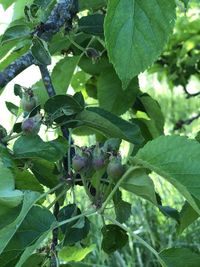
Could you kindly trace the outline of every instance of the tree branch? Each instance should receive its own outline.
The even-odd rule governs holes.
[[[50,41],[54,34],[56,34],[64,25],[67,30],[71,29],[72,20],[78,11],[78,0],[59,0],[58,2],[52,11],[49,17],[46,22],[38,26],[33,34],[39,37],[45,41]],[[6,86],[8,82],[9,82],[13,79],[19,74],[34,63],[34,58],[29,50],[28,52],[12,63],[7,67],[4,71],[0,72],[0,89],[1,89]]]
[[[53,228],[52,235],[51,252],[52,254],[51,259],[51,263],[50,267],[56,267],[57,265],[57,252],[56,247],[58,243],[58,228],[55,228],[54,230]],[[57,221],[58,218],[59,210],[60,210],[60,206],[58,202],[56,202],[54,206],[54,210],[53,213]]]
[[[49,72],[47,68],[47,66],[43,65],[39,65],[40,70],[43,81],[45,87],[49,97],[52,97],[56,95],[55,89],[54,89],[51,78]]]
[[[48,70],[47,66],[43,65],[39,65],[40,70],[43,82],[49,97],[52,97],[56,95],[56,92],[52,82],[51,77]],[[50,267],[56,267],[57,265],[57,251],[56,247],[58,243],[58,228],[55,228],[52,232],[51,255],[51,260]],[[60,207],[58,200],[57,202],[56,200],[54,207],[54,209],[53,213],[56,219],[57,219],[59,213]],[[69,131],[65,126],[61,126],[61,130],[64,137],[68,140],[69,138]],[[67,156],[63,157],[63,162],[64,170],[65,168],[68,172],[68,155],[65,155]],[[72,158],[74,153],[74,148],[70,146],[73,142],[74,141],[70,139],[70,143],[68,144],[70,147],[70,151],[71,157],[69,158]]]
[[[183,120],[181,119],[177,122],[176,123],[174,127],[174,130],[178,130],[182,128],[183,128],[184,125],[189,125],[195,120],[199,119],[200,117],[200,111],[198,114],[188,119]]]
[[[56,93],[54,87],[52,83],[51,77],[47,68],[47,66],[43,65],[39,65],[40,70],[43,82],[49,97],[52,97],[56,95]],[[58,243],[58,228],[56,228],[52,231],[52,235],[51,252],[51,260],[50,267],[56,267],[57,265],[57,252],[56,247]],[[58,201],[55,202],[53,213],[56,219],[57,220],[60,208],[60,206]]]
[[[78,10],[77,9],[77,0],[60,0],[53,10],[51,14],[45,24],[37,30],[35,34],[45,41],[49,41],[53,35],[59,31],[62,26],[68,27],[71,26],[72,19]],[[56,95],[56,92],[53,85],[47,66],[43,65],[39,65],[40,70],[43,81],[45,87],[49,97],[52,97]],[[56,247],[58,243],[58,228],[55,228],[52,233],[51,254],[52,252],[50,267],[57,267],[57,252]],[[54,206],[54,210],[53,212],[56,219],[58,218],[60,207],[58,200]],[[69,136],[69,130],[64,127],[60,127],[64,137],[68,140]],[[28,57],[29,66],[34,63],[33,56],[28,51],[29,59]],[[20,68],[18,68],[17,72],[20,73],[20,70],[25,69],[27,65],[26,60],[24,65],[20,64]],[[11,75],[14,79],[16,71]],[[8,79],[5,81],[9,81]]]
[[[8,82],[9,82],[13,79],[19,74],[27,68],[32,65],[34,61],[34,57],[32,55],[30,51],[29,51],[18,59],[16,60],[12,63],[2,72],[0,72],[0,89],[1,89],[6,86]]]
[[[186,87],[187,86],[183,86],[183,89],[187,96],[185,97],[188,98],[194,97],[200,95],[200,91],[196,93],[190,94],[192,93],[189,93]]]

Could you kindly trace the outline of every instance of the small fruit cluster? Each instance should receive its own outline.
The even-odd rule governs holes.
[[[110,139],[103,144],[105,145],[99,146],[99,143],[95,146],[88,147],[78,148],[76,153],[72,160],[72,167],[75,172],[85,176],[87,178],[91,177],[95,172],[101,171],[106,172],[108,178],[110,178],[115,182],[119,180],[125,171],[125,167],[122,164],[122,160],[120,155],[118,151],[119,147],[118,145],[117,150],[115,145],[116,144],[116,140],[114,139]]]
[[[24,135],[37,135],[40,129],[42,118],[41,114],[37,113],[37,114],[31,117],[26,118],[23,120],[21,128]],[[21,106],[25,114],[30,113],[37,105],[37,99],[34,95],[32,90],[30,89],[25,89],[22,96],[21,101]]]

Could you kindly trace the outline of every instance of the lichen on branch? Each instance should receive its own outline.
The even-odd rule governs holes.
[[[37,36],[47,42],[50,41],[54,34],[55,34],[64,26],[67,30],[71,29],[73,19],[78,11],[78,0],[59,0],[57,4],[56,4],[47,20],[36,28],[34,35]],[[29,50],[28,52],[13,62],[6,68],[0,73],[0,89],[6,86],[8,82],[9,82],[28,67],[35,63],[34,58]]]

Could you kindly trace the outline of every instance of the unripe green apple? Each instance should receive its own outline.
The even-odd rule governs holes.
[[[85,166],[86,168],[87,162],[85,158],[80,156],[81,155],[75,155],[72,160],[72,168],[73,168],[75,172],[78,172],[81,171]]]
[[[95,168],[93,169],[97,171],[101,169],[105,166],[106,161],[105,154],[103,151],[103,150],[100,149],[98,145],[94,148],[92,155],[92,167]]]
[[[31,110],[37,106],[37,100],[35,96],[31,96],[26,93],[25,93],[22,98],[21,101],[21,106],[24,111],[28,112],[33,111]]]
[[[22,130],[25,135],[37,135],[40,129],[41,123],[41,116],[42,115],[38,114],[33,117],[28,118],[23,121],[22,124]]]
[[[125,171],[124,167],[121,162],[121,158],[119,157],[112,157],[110,160],[110,161],[107,167],[107,172],[108,176],[112,178],[116,181],[120,179],[118,178],[121,178]]]

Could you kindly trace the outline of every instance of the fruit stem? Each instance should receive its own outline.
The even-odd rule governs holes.
[[[52,201],[54,202],[51,202],[47,208],[48,209],[52,208],[53,205],[62,197],[66,194],[67,187],[66,189],[65,187],[65,189],[61,191],[61,193]]]
[[[94,200],[91,194],[87,185],[85,177],[82,175],[81,176],[82,182],[85,189],[86,193],[93,204],[93,200]]]
[[[100,209],[99,210],[100,215],[102,213],[103,213],[107,205],[113,197],[115,193],[124,180],[130,175],[130,172],[131,174],[133,170],[139,169],[142,167],[138,166],[135,166],[126,171],[124,175],[121,178],[116,184],[111,192],[108,196],[107,198]]]
[[[113,185],[113,179],[112,178],[108,176],[109,183],[107,187],[106,188],[106,189],[104,196],[105,201],[107,198],[108,197]]]
[[[15,135],[9,136],[7,136],[4,138],[2,140],[3,143],[6,143],[12,140],[17,138],[18,137],[22,135],[22,132],[19,133]]]
[[[75,216],[71,218],[57,223],[54,227],[54,228],[59,227],[66,224],[78,219],[82,218],[83,217],[88,216],[86,217],[92,216],[97,214],[96,210],[93,209],[88,211],[82,213],[82,214]]]
[[[71,146],[72,141],[72,138],[70,129],[68,129],[69,133],[68,139],[68,143],[69,145],[67,158],[68,162],[68,173],[70,176],[71,172],[71,150],[72,144]]]
[[[131,236],[137,240],[142,244],[150,251],[152,252],[159,261],[163,267],[167,267],[165,263],[159,255],[159,254],[155,249],[139,236],[132,231],[130,230],[132,229],[130,229],[124,225],[120,223],[114,219],[107,216],[104,216],[104,218],[108,220],[116,225],[117,225],[124,230]]]

